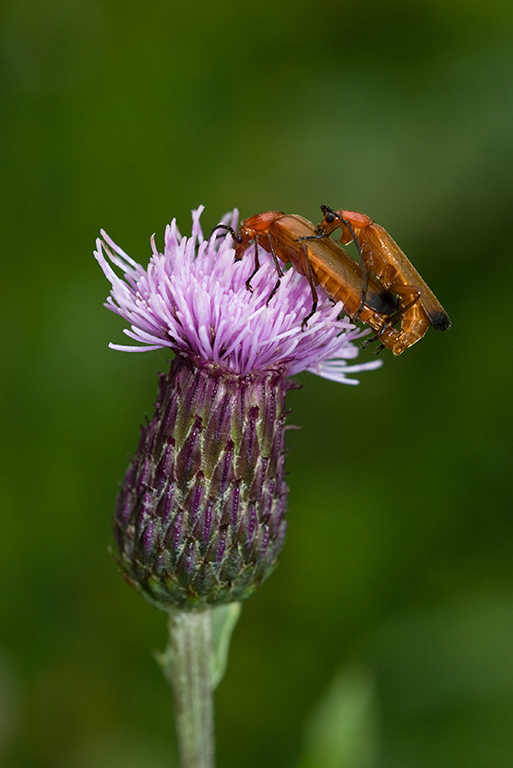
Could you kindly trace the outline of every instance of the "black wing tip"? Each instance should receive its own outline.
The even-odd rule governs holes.
[[[429,318],[432,326],[435,330],[443,331],[448,330],[451,326],[451,321],[448,315],[444,311],[441,311],[430,314]]]

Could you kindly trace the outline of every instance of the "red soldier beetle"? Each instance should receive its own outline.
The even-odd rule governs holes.
[[[321,206],[324,218],[316,229],[317,237],[326,238],[337,228],[341,228],[340,242],[345,245],[354,241],[367,271],[373,273],[386,289],[397,295],[399,300],[399,310],[397,318],[401,317],[401,330],[405,335],[394,354],[398,354],[422,338],[430,325],[437,330],[447,330],[451,324],[449,317],[436,297],[404,253],[386,230],[364,214],[340,209],[335,211],[327,206]]]
[[[241,223],[237,231],[225,224],[218,225],[213,229],[225,228],[234,238],[235,260],[241,260],[253,240],[255,245],[254,268],[246,284],[249,290],[251,281],[259,267],[258,254],[258,245],[272,255],[278,275],[278,280],[269,297],[268,302],[274,295],[284,274],[279,262],[290,263],[297,272],[307,278],[311,289],[313,304],[310,312],[303,322],[303,329],[316,309],[318,301],[316,286],[320,284],[333,301],[341,301],[345,312],[367,324],[378,334],[384,345],[391,348],[399,338],[401,332],[389,326],[389,318],[395,316],[399,308],[398,300],[371,275],[366,279],[364,268],[332,239],[319,239],[313,224],[301,216],[269,211],[252,216]],[[367,284],[365,301],[361,302],[365,280]]]

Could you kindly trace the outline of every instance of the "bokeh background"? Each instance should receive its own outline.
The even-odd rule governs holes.
[[[107,349],[108,341],[122,342],[122,322],[101,306],[109,287],[91,254],[101,225],[134,259],[148,261],[150,236],[176,216],[182,233],[190,230],[190,210],[203,203],[206,232],[233,206],[245,216],[273,208],[319,220],[320,203],[366,212],[391,232],[438,295],[454,322],[449,334],[428,333],[424,340],[397,359],[383,353],[384,366],[352,389],[303,374],[301,391],[290,393],[291,422],[304,428],[289,433],[289,534],[279,568],[245,607],[233,638],[228,671],[216,694],[218,759],[221,766],[304,768],[510,768],[513,763],[513,533],[511,478],[513,115],[513,5],[507,0],[354,0],[350,3],[141,0],[4,0],[0,18],[0,200],[2,279],[0,621],[0,763],[11,768],[160,768],[177,765],[171,695],[150,652],[166,645],[165,618],[126,587],[109,552],[114,499],[145,415],[152,413],[159,371],[168,368],[167,354],[127,355]]]

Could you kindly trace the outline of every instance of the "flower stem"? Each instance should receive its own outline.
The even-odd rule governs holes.
[[[165,652],[155,655],[173,689],[175,710],[175,719],[180,757],[180,768],[215,768],[213,691],[221,677],[225,666],[230,636],[239,614],[240,604],[234,603],[229,605],[195,611],[172,611],[169,615],[169,644]]]

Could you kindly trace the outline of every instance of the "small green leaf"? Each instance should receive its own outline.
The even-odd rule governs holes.
[[[331,686],[312,714],[306,728],[305,745],[303,757],[299,763],[299,768],[371,768],[375,764],[378,747],[378,727],[373,679],[365,669],[356,666],[347,669],[336,676]]]

